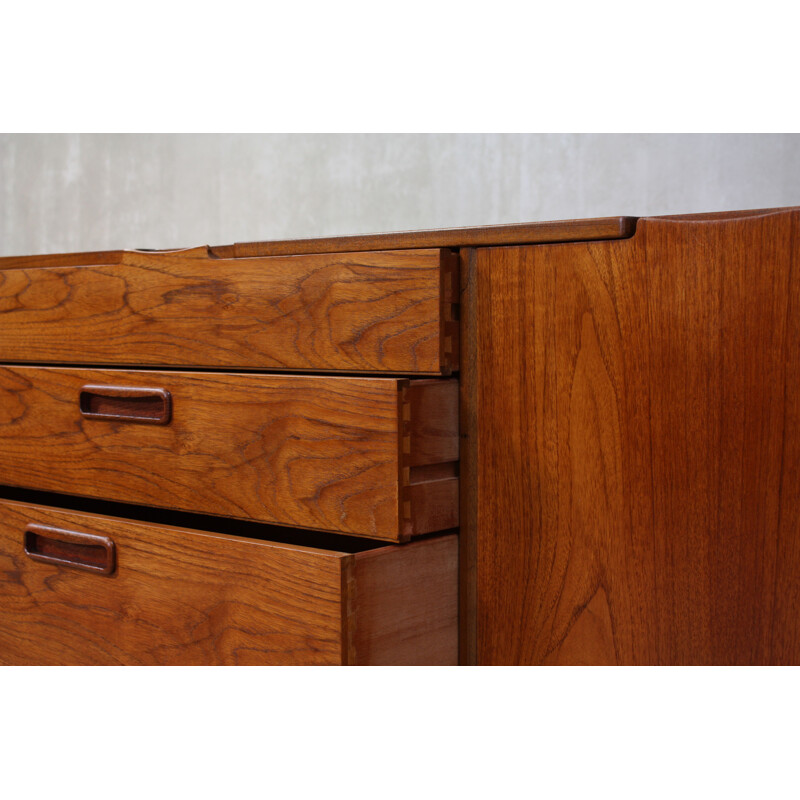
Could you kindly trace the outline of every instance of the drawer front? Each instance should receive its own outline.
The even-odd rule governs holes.
[[[458,300],[456,257],[449,251],[438,249],[240,259],[209,258],[205,249],[172,253],[125,252],[120,263],[107,265],[59,266],[0,269],[0,360],[142,366],[179,366],[359,372],[372,371],[404,373],[447,374],[457,368],[458,328],[451,305]]]
[[[399,541],[416,535],[457,526],[458,488],[455,466],[458,456],[457,383],[455,379],[408,381],[394,379],[96,370],[3,366],[0,373],[0,483],[30,488]]]
[[[456,656],[456,536],[449,536],[355,554],[332,552],[130,521],[0,500],[0,663],[27,665],[64,664],[332,664],[355,663],[454,663]],[[86,567],[105,558],[91,549],[98,540],[114,548],[112,571],[104,573]],[[35,557],[45,553],[61,563],[50,563]]]

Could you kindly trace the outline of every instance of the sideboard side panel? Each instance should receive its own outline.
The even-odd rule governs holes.
[[[533,664],[725,664],[800,663],[800,373],[800,210],[788,210],[747,216],[640,220],[634,237],[618,241],[478,249],[476,266],[477,574],[478,663]]]

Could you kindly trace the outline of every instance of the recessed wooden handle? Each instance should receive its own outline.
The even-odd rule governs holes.
[[[171,394],[162,388],[143,388],[90,385],[86,385],[80,390],[79,405],[81,414],[86,418],[113,421],[126,421],[156,424],[169,424],[171,417]]]
[[[50,526],[32,523],[27,526],[24,535],[24,551],[32,559],[53,565],[65,566],[87,571],[100,575],[112,575],[116,566],[115,543],[108,537],[60,529]]]

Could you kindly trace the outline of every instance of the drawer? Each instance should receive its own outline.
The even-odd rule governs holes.
[[[0,663],[26,665],[71,664],[455,664],[457,657],[457,538],[451,535],[357,552],[340,552],[138,522],[0,499]]]
[[[29,258],[25,268],[0,268],[0,361],[16,361],[106,365],[244,368],[275,370],[448,374],[458,367],[458,326],[452,305],[458,301],[457,257],[450,251],[437,249],[252,258],[214,258],[205,247],[187,251],[116,253],[119,263],[75,265],[76,257],[41,259]]]
[[[402,379],[104,370],[31,367],[0,367],[0,483],[9,485],[398,541],[458,526],[458,385],[456,379]]]

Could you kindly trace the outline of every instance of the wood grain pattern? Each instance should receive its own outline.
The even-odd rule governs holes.
[[[409,465],[419,451],[424,462],[457,460],[458,424],[455,402],[458,381],[446,378],[409,391],[412,397],[424,396],[425,386],[438,395],[445,410],[428,426],[416,421],[417,411],[433,414],[434,404],[401,400],[415,383],[396,379],[160,372],[29,367],[4,367],[0,369],[0,473],[4,484],[351,534],[395,541],[457,525],[457,502],[451,495],[452,512],[439,512],[424,496],[439,489],[436,480],[414,489],[422,510],[413,514],[414,498],[400,498],[411,481]],[[85,384],[138,387],[158,385],[172,397],[172,419],[167,426],[83,417],[77,400]],[[409,436],[401,436],[403,424],[410,426]]]
[[[256,541],[167,528],[0,501],[0,661],[19,665],[169,664],[341,664],[344,647],[341,626],[341,562],[347,555],[271,545]],[[21,549],[21,533],[31,521],[112,537],[117,547],[117,571],[108,578],[29,561]]]
[[[457,302],[457,261],[451,253],[440,249],[263,258],[219,259],[199,250],[158,253],[127,251],[113,264],[57,265],[19,267],[19,258],[0,272],[0,361],[75,364],[245,368],[274,370],[448,374],[457,368],[458,332],[451,303]]]
[[[458,659],[458,536],[452,535],[417,541],[411,545],[388,547],[356,554],[353,573],[355,587],[351,609],[351,622],[354,647],[354,663],[377,665],[457,665]]]
[[[272,544],[256,540],[127,521],[5,501],[0,504],[0,663],[25,665],[170,664],[368,664],[394,657],[413,663],[449,663],[456,619],[447,616],[455,604],[454,535],[410,545],[376,549],[371,569],[357,565],[354,554]],[[116,572],[107,577],[32,561],[24,554],[22,533],[31,522],[76,530],[113,539],[119,557]]]
[[[414,532],[410,535],[419,535],[444,530],[458,526],[459,522],[459,478],[454,476],[427,480],[412,481],[409,485],[407,495],[410,508],[410,522],[409,529]]]
[[[639,221],[635,237],[624,241],[481,250],[476,257],[477,414],[478,656],[479,663],[800,664],[800,350],[800,209],[769,213]]]

